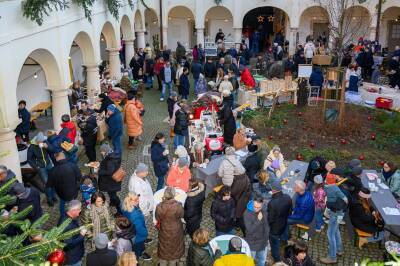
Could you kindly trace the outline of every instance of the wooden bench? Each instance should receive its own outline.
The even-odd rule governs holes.
[[[306,225],[302,224],[296,224],[297,232],[297,237],[300,238],[301,232],[307,232],[307,234],[310,229],[310,227]],[[308,235],[307,240],[310,240],[310,238]]]
[[[361,249],[363,245],[367,243],[367,238],[372,236],[374,235],[363,231],[356,228],[353,229],[355,229],[354,240],[354,246],[358,246],[359,249]]]
[[[33,121],[35,120],[42,115],[46,115],[47,117],[47,109],[49,109],[52,105],[52,103],[50,102],[41,102],[39,103],[33,107],[32,107],[30,111],[31,115],[31,121]]]

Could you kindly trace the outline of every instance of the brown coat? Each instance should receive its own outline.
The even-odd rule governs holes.
[[[235,150],[239,150],[245,148],[247,145],[247,140],[246,135],[243,134],[239,132],[236,132],[233,138],[233,145],[235,149]]]
[[[129,99],[126,103],[124,110],[124,122],[126,126],[127,135],[131,137],[136,137],[141,135],[143,131],[143,124],[139,109],[136,106],[134,101]]]
[[[156,207],[155,218],[160,224],[160,229],[158,233],[158,257],[163,260],[167,260],[167,261],[179,259],[184,256],[185,251],[184,240],[184,233],[183,224],[181,220],[184,216],[184,210],[180,202],[173,199],[171,200],[163,201]]]

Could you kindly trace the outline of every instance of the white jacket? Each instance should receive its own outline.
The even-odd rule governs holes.
[[[272,163],[272,161],[277,160],[275,159],[279,160],[279,166],[280,168],[275,170],[275,173],[278,178],[281,177],[281,176],[286,169],[285,165],[284,164],[284,158],[281,152],[279,155],[279,159],[274,156],[272,149],[264,162],[264,164],[263,168],[266,172],[269,166],[270,167]]]
[[[140,196],[139,199],[139,206],[144,215],[147,216],[154,210],[154,205],[153,192],[151,186],[149,182],[146,178],[144,179],[138,177],[135,172],[130,178],[129,180],[129,184],[128,186],[129,192],[133,192]]]
[[[240,175],[244,174],[246,170],[245,169],[241,163],[236,157],[236,155],[225,155],[224,159],[221,163],[218,170],[218,174],[222,179],[222,183],[227,186],[231,186],[233,182],[235,174],[236,175]]]
[[[229,81],[227,81],[223,80],[220,84],[219,88],[219,92],[221,92],[221,93],[225,90],[227,90],[231,92],[233,91],[233,87],[231,82]]]
[[[314,43],[311,42],[307,42],[304,48],[305,57],[308,58],[313,58],[315,51],[316,48],[315,47]]]

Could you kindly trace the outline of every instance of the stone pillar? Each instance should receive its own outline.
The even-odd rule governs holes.
[[[370,39],[368,40],[375,41],[376,37],[376,27],[374,26],[375,27],[370,27],[369,30],[369,37],[367,34],[366,38],[367,37]]]
[[[61,119],[62,115],[66,114],[70,115],[70,111],[68,97],[68,89],[51,88],[52,90],[52,115],[53,119],[54,129],[59,130],[61,127],[62,120]]]
[[[204,47],[204,28],[199,28],[195,29],[197,30],[197,40],[196,44],[199,45],[197,44],[202,44],[203,49]]]
[[[163,49],[165,45],[166,46],[168,47],[168,27],[163,27],[162,33],[163,35],[163,44],[160,43],[160,49]]]
[[[8,128],[4,129],[0,129],[0,165],[3,165],[14,172],[18,180],[22,183],[22,178],[20,165],[20,161],[17,146],[15,139],[15,132]]]
[[[121,78],[121,65],[119,55],[119,48],[110,48],[108,49],[107,49],[109,53],[109,67],[111,79],[113,79],[119,81]]]
[[[125,40],[125,67],[128,68],[131,60],[134,55],[134,40]]]
[[[137,33],[137,42],[138,48],[142,48],[144,49],[146,44],[145,41],[145,31],[143,30],[138,30]]]
[[[289,55],[293,55],[295,53],[297,44],[297,36],[298,28],[290,28],[290,32],[288,40],[289,42]]]
[[[99,69],[97,64],[87,64],[86,67],[87,78],[86,76],[87,83],[87,90],[89,102],[91,104],[93,104],[98,94],[100,94],[100,82]]]
[[[241,43],[242,39],[242,28],[234,28],[234,39],[235,43]]]

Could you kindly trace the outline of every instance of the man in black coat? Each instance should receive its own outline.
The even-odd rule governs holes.
[[[261,161],[260,157],[257,152],[258,148],[258,146],[254,144],[249,144],[248,147],[249,155],[246,159],[243,165],[246,170],[246,174],[249,178],[251,183],[256,183],[258,182],[257,177],[257,173],[260,171],[261,167]]]
[[[81,265],[81,261],[84,255],[85,251],[84,241],[85,239],[84,237],[88,231],[84,228],[82,228],[79,234],[75,234],[75,235],[68,239],[62,240],[66,244],[63,249],[65,253],[65,260],[64,265]],[[71,220],[70,224],[65,228],[64,233],[81,227],[79,223],[79,217],[81,210],[81,202],[78,200],[72,200],[66,204],[66,213],[62,213],[59,220],[58,225],[61,225],[66,219],[70,218]]]
[[[60,199],[60,214],[63,215],[65,211],[65,203],[72,200],[77,198],[79,190],[79,186],[82,176],[81,172],[77,165],[68,161],[65,157],[64,152],[60,152],[55,155],[56,165],[49,172],[49,178],[47,183],[47,187],[54,188],[56,192]]]
[[[31,116],[29,112],[26,108],[26,101],[22,100],[21,100],[18,105],[18,117],[22,120],[15,130],[17,136],[21,137],[25,142],[29,142],[29,138],[30,122]]]
[[[208,58],[208,59],[204,66],[204,74],[207,81],[207,82],[211,81],[215,79],[217,74],[217,69],[215,64],[211,58]]]
[[[94,241],[96,249],[88,254],[87,253],[86,260],[86,265],[89,266],[112,266],[116,265],[118,257],[117,254],[118,253],[114,250],[108,249],[108,244],[109,240],[106,234],[102,233],[100,233],[95,237]]]
[[[223,125],[224,132],[223,137],[224,135],[224,142],[230,145],[233,145],[233,139],[234,135],[236,132],[236,124],[234,116],[229,104],[225,103],[219,111],[218,116],[219,116],[220,124]]]
[[[286,232],[287,228],[287,222],[288,218],[292,211],[292,201],[290,197],[282,192],[282,188],[279,179],[271,183],[272,194],[272,198],[268,205],[268,220],[270,228],[269,240],[270,242],[272,256],[275,262],[275,263],[281,261],[280,252],[280,240],[287,240],[288,237]]]
[[[14,190],[16,194],[17,200],[16,205],[19,213],[30,206],[33,208],[31,212],[24,218],[28,219],[31,223],[33,223],[42,216],[43,212],[41,207],[40,198],[40,194],[38,190],[36,188],[32,187],[26,188],[23,184],[19,183],[15,183]]]
[[[185,139],[188,134],[188,128],[189,122],[188,115],[185,110],[187,106],[187,101],[183,99],[179,103],[180,109],[175,112],[175,117],[174,134],[175,132],[174,141],[174,146],[175,150],[179,145],[185,146]]]
[[[95,147],[97,140],[97,128],[98,130],[96,117],[91,111],[87,110],[82,113],[82,118],[78,123],[78,125],[81,130],[81,136],[83,140],[83,143],[85,147],[85,153],[89,160],[89,162],[93,162],[96,161],[96,152]]]
[[[205,188],[204,184],[200,183],[194,179],[189,179],[189,185],[190,189],[187,193],[187,197],[184,206],[184,217],[186,224],[186,231],[192,239],[194,231],[200,228],[200,224],[202,220],[202,211],[203,203],[205,199]]]

